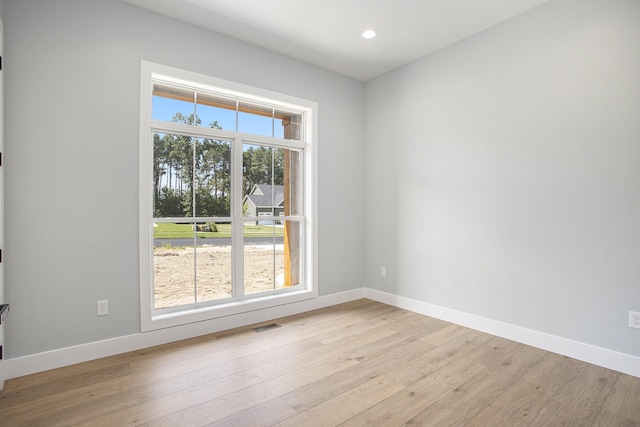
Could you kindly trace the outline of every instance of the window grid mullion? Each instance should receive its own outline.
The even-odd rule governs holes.
[[[198,140],[198,137],[192,137],[192,175],[191,179],[192,201],[192,215],[193,221],[192,225],[193,233],[193,249],[194,253],[193,262],[193,269],[194,277],[193,275],[194,303],[198,304],[198,288],[197,265],[198,262],[197,257],[197,231],[195,226],[196,220],[196,156]],[[194,105],[194,121],[195,119],[195,104]]]
[[[305,148],[305,143],[300,140],[287,139],[243,133],[241,132],[209,128],[170,122],[165,122],[152,120],[151,125],[152,132],[162,133],[179,134],[180,135],[215,139],[232,140],[237,137],[241,138],[246,142],[254,144],[293,149],[301,149]]]
[[[192,137],[192,175],[191,179],[192,199],[192,213],[193,221],[192,225],[193,233],[193,255],[194,253],[193,262],[193,274],[194,304],[198,304],[198,281],[197,266],[198,262],[197,255],[197,230],[195,226],[196,220],[196,164],[198,137]],[[194,91],[193,122],[194,126],[197,116],[197,91]]]
[[[244,253],[244,224],[242,216],[242,197],[238,197],[237,194],[242,194],[243,176],[243,142],[241,138],[237,137],[234,141],[232,147],[232,181],[231,179],[232,194],[237,196],[232,198],[231,215],[233,219],[232,226],[232,285],[233,289],[232,294],[234,299],[242,298],[244,295],[244,273],[243,269],[244,261],[243,257]]]

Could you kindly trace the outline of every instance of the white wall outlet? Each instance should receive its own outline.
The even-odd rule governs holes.
[[[640,312],[629,311],[629,327],[634,328],[640,329]]]
[[[380,276],[382,277],[386,277],[387,274],[386,267],[381,267],[380,272]]]
[[[100,316],[108,315],[108,300],[97,301],[97,315]]]

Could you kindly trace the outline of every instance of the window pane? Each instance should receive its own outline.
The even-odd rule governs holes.
[[[179,217],[192,216],[193,203],[190,196],[193,180],[193,138],[181,135],[154,133],[153,177],[154,181],[154,217]]]
[[[300,215],[302,198],[301,183],[301,155],[299,151],[287,149],[245,144],[243,154],[243,217],[258,217],[268,215],[279,217],[280,216]]]
[[[283,212],[285,216],[293,216],[302,215],[302,186],[301,153],[298,151],[285,149],[281,149],[283,161],[282,176],[282,182],[284,183],[283,208]]]
[[[152,118],[158,120],[188,124],[194,124],[194,109],[195,105],[194,100],[195,91],[186,89],[172,87],[167,85],[155,84],[152,99]]]
[[[235,131],[236,129],[236,101],[224,98],[211,94],[198,92],[197,97],[197,103],[196,112],[201,121],[200,125],[209,128],[221,129]]]
[[[154,228],[154,279],[153,298],[154,308],[157,309],[195,303],[194,274],[194,260],[195,250],[193,246],[194,224],[155,223]]]
[[[275,111],[276,122],[275,131],[275,136],[280,138],[296,140],[301,140],[301,131],[302,115],[276,110]]]
[[[285,278],[283,240],[284,226],[276,224],[275,221],[261,221],[258,226],[253,222],[245,222],[244,227],[244,295],[275,290],[283,287]]]
[[[283,197],[282,181],[275,180],[274,169],[277,168],[276,149],[270,147],[248,144],[244,144],[243,151],[243,216],[255,217],[266,212],[273,216],[276,211],[276,206],[280,205]]]
[[[206,240],[198,239],[198,246],[196,250],[196,276],[197,302],[201,302],[210,301],[232,297],[232,283],[231,279],[232,275],[231,248],[231,238],[211,238]],[[205,224],[202,229],[208,229]]]
[[[302,238],[302,229],[300,221],[284,220],[283,235],[284,269],[284,287],[290,287],[302,284]]]
[[[229,217],[231,202],[231,145],[229,141],[206,139],[198,140],[196,152],[196,198],[195,213],[196,217]]]
[[[238,131],[253,134],[272,137],[273,135],[273,128],[274,124],[273,115],[273,109],[266,107],[244,103],[239,103],[238,122]]]

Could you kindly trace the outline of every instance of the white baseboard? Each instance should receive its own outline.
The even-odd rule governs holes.
[[[3,372],[5,379],[9,379],[109,356],[208,334],[301,313],[363,298],[365,293],[365,287],[354,290],[320,297],[298,302],[216,319],[142,333],[135,334],[53,350],[21,357],[4,360]]]
[[[365,298],[439,319],[538,348],[637,377],[640,377],[640,357],[618,352],[584,343],[509,324],[463,312],[383,292],[371,289],[365,288]]]
[[[135,334],[4,360],[3,372],[5,379],[9,379],[109,356],[230,329],[301,313],[363,298],[369,299],[460,325],[600,366],[640,378],[640,357],[630,355],[497,321],[439,306],[367,288],[361,288],[350,291],[228,317],[143,333]]]

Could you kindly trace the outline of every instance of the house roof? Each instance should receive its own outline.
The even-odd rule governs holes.
[[[284,186],[280,185],[256,184],[253,188],[250,193],[245,196],[252,203],[257,207],[276,207],[284,205]]]

